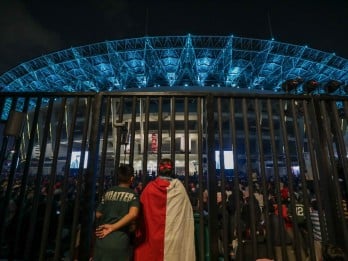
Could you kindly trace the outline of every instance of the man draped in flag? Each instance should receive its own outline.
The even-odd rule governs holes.
[[[159,164],[158,177],[154,180],[148,183],[141,195],[140,200],[142,207],[142,213],[139,228],[137,235],[138,243],[134,252],[135,261],[142,261],[146,260],[157,261],[195,261],[194,223],[193,212],[191,204],[185,188],[179,179],[174,178],[173,165],[171,159],[162,159]]]

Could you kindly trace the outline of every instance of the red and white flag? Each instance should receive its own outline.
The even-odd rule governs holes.
[[[139,243],[135,249],[135,261],[195,261],[194,222],[192,207],[184,186],[179,179],[173,179],[169,180],[158,176],[154,181],[150,182],[145,188],[141,195],[142,210],[143,212],[140,227],[137,236]]]

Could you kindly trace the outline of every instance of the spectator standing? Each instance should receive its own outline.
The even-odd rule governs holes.
[[[151,260],[152,261],[171,261],[190,261],[195,260],[194,227],[194,220],[192,207],[185,188],[179,179],[174,178],[173,171],[173,165],[171,159],[162,159],[159,164],[158,175],[155,180],[149,182],[145,187],[141,195],[140,200],[142,207],[142,219],[139,230],[137,234],[139,241],[135,251],[135,261]]]
[[[96,231],[96,239],[94,253],[94,261],[108,261],[112,260],[125,261],[130,261],[132,257],[131,236],[131,226],[138,216],[140,203],[137,194],[130,187],[133,181],[134,175],[133,167],[126,165],[121,165],[118,170],[118,186],[112,187],[106,191],[96,212],[96,221],[98,225]]]
[[[143,184],[140,180],[140,183],[139,181],[136,187],[135,188],[135,192],[138,193],[136,194],[140,196],[141,192],[142,194],[143,188]]]
[[[318,209],[318,204],[316,199],[315,199],[311,201],[310,216],[310,220],[311,218],[313,232],[314,246],[316,258],[317,261],[321,261],[322,259],[322,238],[321,231],[319,214]]]
[[[284,217],[279,217],[279,214],[277,210],[276,212],[277,206],[276,204],[270,204],[269,215],[270,224],[272,233],[271,235],[272,237],[272,243],[274,247],[275,256],[275,260],[280,261],[284,260],[283,259],[282,248],[282,242],[285,246],[285,251],[284,255],[288,258],[286,259],[290,261],[294,261],[296,260],[294,252],[292,245],[293,241],[289,234],[287,233],[286,228],[284,224],[285,221],[282,218]],[[283,239],[281,235],[281,234],[283,234]]]

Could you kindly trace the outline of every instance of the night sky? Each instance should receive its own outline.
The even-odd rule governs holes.
[[[60,0],[55,1],[47,0],[0,0],[0,75],[21,63],[52,52],[83,45],[111,40],[149,36],[184,35],[190,34],[197,35],[219,35],[224,36],[231,35],[261,39],[270,39],[274,37],[276,41],[299,45],[307,45],[312,48],[327,52],[333,52],[340,56],[348,59],[348,0],[313,0],[308,1],[290,0],[267,1],[245,0],[231,1],[221,0],[171,0],[152,1],[128,0]]]

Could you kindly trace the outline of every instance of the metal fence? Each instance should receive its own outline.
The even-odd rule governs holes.
[[[1,175],[0,258],[23,260],[88,260],[93,253],[94,211],[105,189],[117,183],[116,165],[127,163],[134,165],[136,177],[134,189],[139,189],[156,176],[158,161],[163,157],[170,157],[175,163],[175,173],[186,187],[194,209],[197,260],[254,260],[260,257],[295,260],[316,260],[316,247],[319,241],[325,254],[327,246],[337,246],[348,254],[347,207],[348,177],[347,157],[348,133],[347,127],[348,101],[345,97],[317,95],[282,95],[249,93],[173,91],[127,92],[112,93],[0,93],[1,120],[0,125],[1,142],[0,163]]]

